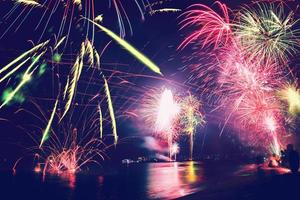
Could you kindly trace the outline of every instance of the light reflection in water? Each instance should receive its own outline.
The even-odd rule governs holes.
[[[59,178],[56,180],[62,181],[58,183],[61,183],[66,186],[72,190],[74,190],[76,186],[76,174],[70,173],[62,173],[60,174],[51,174],[55,176],[50,176],[51,179],[55,178]],[[42,182],[45,182],[49,180],[46,178],[46,174],[43,174],[42,177]]]
[[[147,192],[148,198],[171,199],[180,197],[196,192],[200,190],[199,183],[203,182],[203,176],[200,168],[197,168],[197,163],[190,161],[192,162],[180,163],[181,164],[175,163],[154,163],[148,167]]]
[[[74,189],[76,185],[76,175],[74,174],[65,174],[63,177],[67,183],[69,188],[72,189]]]
[[[92,191],[91,194],[95,194],[99,192],[99,199],[108,199],[112,196],[116,196],[116,188],[121,190],[123,195],[125,194],[135,197],[145,199],[173,199],[188,195],[201,190],[204,189],[203,165],[197,162],[189,161],[191,162],[177,162],[155,163],[139,164],[130,166],[125,170],[129,175],[124,176],[124,171],[111,176],[99,175],[101,176],[87,176],[83,174],[78,175],[70,173],[62,173],[58,175],[52,174],[42,177],[45,183],[58,181],[57,185],[66,186],[70,189],[68,193],[71,199],[75,196],[74,189],[86,192],[86,187],[85,189],[77,185],[83,183],[87,180],[92,183],[94,177],[98,185],[95,191],[90,187],[87,189]],[[145,178],[132,177],[132,175],[137,173],[137,168],[142,170],[138,172]],[[124,181],[126,188],[119,188],[118,183]]]
[[[194,161],[190,161],[188,164],[187,173],[187,179],[189,183],[195,183],[197,181],[197,177],[196,170],[197,169],[195,165]]]

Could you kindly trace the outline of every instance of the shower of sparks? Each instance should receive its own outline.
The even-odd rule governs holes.
[[[217,2],[220,13],[205,5],[201,4],[194,5],[182,15],[183,19],[181,23],[183,28],[194,27],[193,32],[186,37],[180,45],[179,50],[189,45],[198,51],[189,56],[187,60],[201,60],[204,56],[208,58],[203,64],[197,64],[197,75],[193,75],[192,79],[200,80],[208,100],[213,102],[216,107],[213,111],[220,111],[224,113],[225,117],[222,133],[226,125],[236,128],[239,137],[246,145],[270,151],[278,154],[286,136],[285,124],[288,123],[285,113],[287,109],[281,101],[285,101],[288,105],[288,111],[294,115],[298,112],[298,92],[295,87],[284,88],[286,84],[293,77],[288,65],[291,57],[298,53],[300,35],[300,31],[295,28],[299,20],[295,19],[296,15],[283,4],[274,2],[258,2],[244,6],[236,10],[231,10],[224,4]],[[194,74],[195,66],[191,66]],[[205,52],[198,53],[205,48]]]
[[[183,130],[188,136],[189,134],[190,144],[190,157],[191,161],[193,159],[194,141],[194,135],[196,131],[197,126],[203,126],[205,123],[204,116],[201,112],[202,103],[194,96],[190,94],[188,96],[184,97],[180,103],[181,109],[181,113],[180,122],[183,126]]]

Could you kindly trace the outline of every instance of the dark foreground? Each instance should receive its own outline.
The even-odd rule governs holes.
[[[263,169],[259,169],[247,177],[241,178],[233,177],[229,180],[220,180],[215,182],[215,187],[211,187],[210,190],[205,190],[201,192],[197,192],[193,194],[183,197],[178,199],[185,200],[194,200],[198,199],[205,200],[267,200],[293,200],[300,199],[300,174],[291,174],[289,170],[280,168],[276,169],[265,168]],[[244,174],[239,174],[242,176]]]
[[[82,200],[97,199],[101,200],[128,199],[132,200],[137,199],[174,199],[178,198],[185,199],[217,200],[232,199],[245,200],[258,199],[300,199],[300,175],[290,175],[286,169],[260,169],[255,165],[240,165],[229,163],[207,163],[185,162],[183,163],[159,163],[137,164],[115,168],[104,169],[105,173],[97,173],[90,171],[87,173],[80,173],[76,176],[72,175],[48,175],[44,177],[40,174],[36,173],[17,171],[15,175],[10,172],[0,172],[0,199],[5,200],[24,199],[33,200],[37,199],[42,200],[69,200],[74,199]]]

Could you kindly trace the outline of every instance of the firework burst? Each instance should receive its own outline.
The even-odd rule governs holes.
[[[140,112],[142,115],[145,123],[154,130],[154,134],[158,137],[168,142],[169,152],[169,157],[171,161],[171,153],[173,141],[177,135],[177,131],[178,119],[180,111],[180,105],[177,101],[171,90],[167,89],[161,90],[155,90],[143,100],[142,105],[143,105]]]
[[[187,62],[199,59],[202,63],[191,66],[192,71],[198,73],[191,78],[196,79],[203,85],[202,89],[205,95],[212,99],[215,110],[221,109],[226,112],[222,133],[225,126],[230,124],[235,127],[241,139],[247,145],[265,148],[278,154],[280,147],[283,142],[282,138],[286,135],[285,127],[285,112],[277,92],[283,89],[291,75],[291,71],[288,66],[291,57],[298,52],[299,42],[299,31],[295,28],[298,21],[294,19],[295,15],[292,11],[287,12],[283,4],[274,5],[276,3],[264,2],[244,6],[239,10],[232,11],[233,21],[229,18],[228,9],[224,4],[218,3],[221,8],[221,15],[204,5],[196,5],[200,9],[187,12],[183,21],[183,28],[191,26],[197,29],[193,33],[182,41],[179,48],[192,44],[195,50],[206,48],[206,52],[202,53],[198,51],[186,58]],[[295,98],[297,92],[284,90],[280,95],[282,100],[287,101],[295,112],[296,104]]]
[[[294,20],[294,13],[290,10],[287,14],[282,4],[277,5],[270,3],[269,4],[263,3],[256,3],[255,6],[246,6],[242,8],[237,17],[238,21],[236,24],[237,29],[235,33],[242,44],[244,54],[250,56],[250,59],[254,58],[267,59],[275,59],[281,61],[286,62],[291,55],[295,55],[298,51],[299,47],[299,37],[300,31],[294,27],[299,20]]]
[[[19,125],[23,131],[27,133],[35,144],[32,148],[28,149],[30,154],[33,152],[37,160],[37,164],[34,170],[38,169],[38,172],[43,171],[44,176],[49,173],[52,173],[60,175],[67,174],[75,174],[83,169],[88,169],[89,164],[96,163],[98,166],[104,159],[108,158],[105,151],[113,145],[105,145],[104,138],[108,136],[108,134],[102,136],[103,138],[99,140],[99,128],[104,128],[99,126],[97,115],[97,113],[89,117],[82,121],[79,116],[78,121],[70,117],[68,122],[64,122],[56,123],[59,119],[60,112],[56,108],[58,101],[57,99],[51,114],[50,120],[47,119],[46,114],[38,104],[34,102],[32,102],[34,106],[30,111],[25,109],[20,109],[14,113],[21,117],[30,115],[39,121],[34,125],[22,124],[23,122]],[[42,131],[44,127],[40,127],[41,122],[48,125],[45,130],[44,128],[42,142],[39,142],[39,135],[34,133]],[[88,112],[84,109],[83,113]]]
[[[35,14],[42,14],[35,28],[40,33],[38,41],[40,41],[44,38],[48,39],[45,43],[40,43],[22,54],[0,70],[0,74],[4,74],[0,81],[1,82],[13,76],[15,72],[23,67],[31,59],[35,59],[27,69],[19,85],[7,96],[0,108],[1,108],[12,100],[17,93],[33,76],[36,68],[32,70],[39,60],[43,60],[43,63],[51,62],[53,74],[59,77],[58,82],[59,87],[65,82],[63,94],[59,95],[53,109],[53,113],[60,109],[61,104],[64,106],[64,110],[60,117],[60,124],[68,115],[72,115],[72,109],[76,104],[76,94],[78,90],[81,77],[86,68],[93,70],[92,76],[87,83],[91,84],[95,70],[98,70],[98,74],[102,77],[101,82],[104,86],[105,92],[104,99],[106,98],[111,121],[112,131],[114,138],[114,143],[117,144],[117,126],[113,102],[110,92],[109,83],[100,66],[100,58],[110,43],[109,41],[101,50],[101,54],[99,54],[94,45],[95,39],[95,29],[97,27],[123,47],[130,53],[153,71],[161,75],[160,68],[156,65],[148,58],[124,40],[128,27],[132,35],[133,32],[129,17],[120,0],[109,0],[109,9],[112,7],[117,14],[117,20],[119,27],[119,36],[103,25],[104,19],[103,13],[96,16],[96,12],[100,12],[104,11],[103,6],[100,8],[96,1],[90,0],[80,1],[82,0],[46,1],[21,0],[23,1],[16,1],[13,9],[5,15],[4,20],[8,21],[12,19],[14,14],[18,14],[17,16],[6,29],[2,35],[1,38],[8,34],[10,30],[17,26],[15,31],[18,31],[21,26],[32,14],[32,10],[36,10]],[[48,139],[54,115],[51,115],[41,141],[40,146]],[[144,19],[144,2],[136,0],[131,2],[137,7],[142,19]],[[71,66],[67,79],[64,79],[64,75],[59,68],[61,64]],[[73,48],[76,52],[76,58],[72,57],[72,60],[67,58],[67,54],[74,55]],[[57,26],[57,22],[53,25],[54,18],[59,18],[61,23]],[[20,24],[17,24],[22,16],[23,18]],[[100,128],[100,137],[102,137],[102,128]],[[36,40],[33,36],[32,43]],[[52,62],[48,57],[51,56]],[[20,14],[17,10],[21,10]],[[73,52],[69,52],[71,48]],[[51,31],[46,29],[53,29]],[[35,16],[35,19],[39,18]]]
[[[49,145],[44,148],[43,151],[44,154],[49,155],[45,158],[44,166],[43,173],[46,174],[46,172],[59,174],[64,173],[68,173],[73,174],[78,172],[85,166],[90,163],[95,163],[100,164],[96,157],[100,157],[100,161],[105,159],[105,146],[102,141],[97,139],[93,139],[89,140],[86,144],[82,145],[77,141],[77,129],[73,129],[72,133],[68,136],[71,138],[66,138],[66,142],[63,147],[59,148],[55,146]]]
[[[190,43],[194,41],[202,42],[202,47],[207,46],[211,46],[211,45],[215,48],[225,45],[230,41],[231,35],[231,29],[230,25],[229,12],[227,6],[217,1],[216,4],[221,9],[222,15],[220,15],[215,11],[209,7],[205,5],[201,4],[196,4],[191,6],[189,10],[184,13],[185,19],[181,21],[182,26],[181,29],[191,26],[196,27],[196,30],[185,39],[180,45],[177,49],[181,49],[185,47]]]

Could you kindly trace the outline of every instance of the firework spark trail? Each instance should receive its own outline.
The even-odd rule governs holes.
[[[31,57],[27,58],[22,62],[10,71],[3,77],[0,79],[0,84],[2,82],[14,73],[27,62],[30,58]]]
[[[9,93],[9,94],[3,103],[1,104],[0,109],[10,102],[16,94],[26,83],[30,81],[32,73],[31,75],[31,73],[28,73],[24,74],[21,81],[13,91]]]
[[[65,87],[63,94],[63,98],[64,100],[66,96],[68,91],[69,85],[69,77],[68,75]]]
[[[109,111],[111,119],[112,128],[114,139],[114,144],[117,144],[118,138],[117,132],[117,128],[116,121],[114,113],[113,105],[110,93],[109,87],[106,79],[104,77],[104,83],[105,89],[107,100]]]
[[[55,102],[54,107],[53,109],[50,117],[46,127],[43,133],[42,139],[41,140],[40,145],[39,147],[41,148],[45,141],[49,138],[49,134],[53,120],[57,109],[58,101],[58,97]]]
[[[72,77],[69,88],[68,89],[68,99],[66,103],[64,112],[60,120],[61,121],[67,113],[70,108],[72,101],[73,100],[77,85],[80,75],[83,64],[80,58],[78,56],[72,68]]]
[[[109,36],[113,39],[119,44],[123,47],[136,58],[150,69],[156,73],[162,75],[158,66],[157,66],[148,58],[141,53],[131,45],[127,42],[108,29],[101,25],[89,19],[85,19],[92,23],[96,25],[97,27],[103,31]]]
[[[198,100],[198,99],[190,94],[187,97],[183,98],[184,99],[180,102],[181,110],[181,116],[180,123],[183,124],[183,130],[186,134],[190,136],[190,157],[191,161],[193,159],[193,155],[194,139],[195,130],[198,125],[203,126],[205,123],[203,114],[200,111],[202,104]]]
[[[20,27],[27,19],[34,9],[39,9],[43,11],[43,13],[35,29],[36,30],[42,25],[44,25],[42,32],[40,36],[40,41],[42,39],[47,29],[55,16],[61,16],[61,21],[57,35],[59,39],[63,34],[66,34],[66,43],[68,42],[69,36],[75,21],[75,17],[84,16],[90,19],[100,19],[95,17],[95,5],[99,1],[91,0],[87,0],[83,1],[79,0],[46,1],[42,4],[35,0],[12,0],[18,5],[24,5],[26,6],[19,15],[9,27],[2,37],[10,30],[17,21],[17,20],[22,18],[22,22],[18,26],[16,30],[20,28]],[[126,34],[127,25],[132,36],[133,30],[131,23],[130,18],[127,13],[120,0],[109,0],[109,8],[113,7],[117,16],[120,37],[124,38]],[[130,3],[134,4],[137,8],[141,16],[141,20],[145,20],[144,13],[146,8],[143,0],[132,0]],[[87,38],[91,34],[92,41],[94,41],[94,33],[95,29],[94,24],[91,28],[88,23],[85,30]],[[16,5],[14,8],[9,11],[6,15],[6,20],[14,13],[16,9]],[[59,8],[63,8],[63,12],[61,14]],[[30,9],[28,12],[26,9],[28,6]],[[85,22],[83,25],[85,26]]]
[[[16,0],[16,3],[25,5],[28,6],[26,5],[30,6],[34,6],[38,7],[39,6],[43,6],[36,1],[34,0]]]
[[[103,137],[103,118],[100,104],[98,105],[99,119],[99,127],[100,139],[104,138]]]
[[[164,8],[160,9],[154,10],[149,11],[149,14],[152,15],[156,14],[157,13],[172,12],[181,12],[182,10],[181,9],[171,8]]]
[[[9,94],[6,98],[4,102],[1,104],[0,109],[11,101],[13,98],[22,87],[31,80],[33,72],[34,72],[36,68],[31,71],[31,70],[35,64],[39,61],[39,59],[43,54],[44,56],[45,51],[44,51],[35,58],[34,59],[30,66],[28,67],[22,77],[21,81],[13,91],[9,93]],[[3,78],[4,79],[6,76],[3,77]],[[13,69],[12,71],[14,71]],[[9,72],[8,74],[10,74]]]
[[[202,47],[211,45],[215,48],[220,46],[225,45],[231,40],[232,35],[232,31],[230,26],[230,22],[228,10],[227,6],[217,1],[216,3],[222,11],[223,16],[220,15],[213,10],[209,7],[205,5],[201,4],[196,4],[189,7],[194,9],[185,12],[182,16],[186,17],[179,23],[182,24],[181,30],[190,26],[195,26],[199,28],[183,40],[183,42],[179,45],[178,49],[182,49],[186,47],[190,43],[196,40],[202,41]]]
[[[49,40],[48,40],[45,42],[41,43],[37,45],[31,49],[25,52],[16,58],[11,62],[5,66],[0,69],[0,74],[7,70],[12,66],[25,57],[31,53],[38,50],[39,49],[43,47],[48,44]],[[17,67],[22,67],[20,66],[19,66]]]
[[[57,43],[53,49],[53,51],[54,51],[59,48],[61,44],[65,41],[66,37],[67,36],[65,36],[61,38]]]

